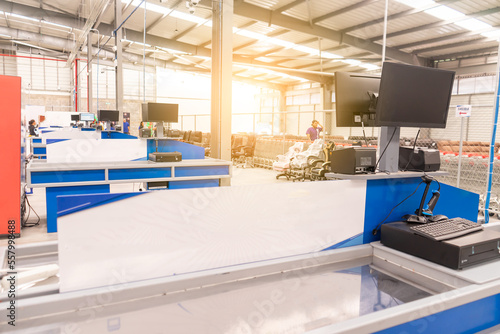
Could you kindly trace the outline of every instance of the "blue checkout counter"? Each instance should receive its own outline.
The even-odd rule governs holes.
[[[57,196],[64,195],[75,195],[105,193],[110,193],[110,184],[130,183],[166,182],[168,189],[208,187],[218,187],[221,179],[231,178],[231,162],[213,159],[191,159],[178,162],[168,162],[158,163],[146,161],[105,162],[64,164],[58,163],[46,163],[33,161],[27,166],[27,188],[46,188],[47,228],[47,232],[57,232]]]

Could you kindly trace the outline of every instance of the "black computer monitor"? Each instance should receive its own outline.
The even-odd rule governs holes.
[[[80,115],[76,114],[77,115],[73,114],[71,116],[71,121],[77,122],[80,121]]]
[[[339,72],[335,72],[335,94],[336,116],[336,127],[350,127],[375,126],[376,98],[378,94],[380,82],[380,77],[375,75],[369,75],[357,73]]]
[[[417,66],[386,62],[383,66],[378,100],[376,110],[376,125],[381,126],[432,128],[446,128],[448,112],[455,74],[453,71]]]
[[[98,119],[99,121],[108,122],[115,122],[119,121],[119,111],[117,110],[98,110]]]
[[[159,122],[178,123],[178,104],[160,103],[142,103],[142,121],[147,122]]]
[[[81,113],[79,114],[80,120],[81,121],[90,121],[90,122],[94,121],[94,114],[92,113],[85,112],[87,113]]]

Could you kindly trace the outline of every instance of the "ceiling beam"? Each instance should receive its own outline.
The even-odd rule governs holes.
[[[180,4],[182,0],[177,0],[176,2],[169,7],[169,9],[171,9],[169,13],[163,14],[163,15],[148,26],[146,28],[146,32],[149,32],[160,23],[164,19],[170,15],[170,14],[174,9],[176,7]]]
[[[291,31],[287,29],[279,29],[281,30],[276,30],[270,33],[266,34],[267,37],[276,37]],[[259,40],[253,40],[249,42],[236,47],[233,47],[233,52],[244,48],[247,47],[251,46],[260,42]],[[241,29],[243,29],[243,27],[238,28]]]
[[[434,3],[423,7],[417,8],[413,8],[401,11],[401,12],[390,15],[387,18],[388,21],[403,17],[406,17],[413,14],[420,13],[428,9],[433,8],[438,6],[455,2],[460,0],[446,0],[438,3]],[[384,17],[382,17],[377,19],[370,21],[365,22],[357,25],[342,29],[341,31],[345,33],[364,28],[368,27],[375,24],[384,23]]]
[[[458,47],[470,45],[483,44],[484,46],[485,41],[493,41],[492,39],[484,37],[480,38],[478,38],[473,40],[465,41],[461,41],[454,43],[440,45],[426,48],[419,49],[412,51],[415,53],[424,53],[429,52],[456,47]]]
[[[211,20],[212,16],[210,15],[203,23],[197,24],[192,25],[192,26],[176,35],[173,38],[173,40],[177,40],[181,38],[186,35],[186,34],[203,25]]]
[[[305,2],[307,0],[296,0],[288,4],[278,8],[272,11],[274,13],[281,13],[286,11],[301,4]]]
[[[387,34],[387,38],[390,38],[407,34],[424,30],[443,26],[457,22],[459,19],[453,20],[440,20],[436,22],[415,27],[390,33]],[[463,19],[475,18],[496,13],[500,11],[500,7],[497,7],[489,9],[469,14],[465,17]],[[381,35],[369,39],[373,42],[379,40],[380,40],[384,37]]]
[[[380,1],[381,0],[365,0],[354,4],[340,9],[313,19],[312,22],[314,24],[319,23],[317,22],[323,21],[332,17],[337,16],[356,9],[363,7],[372,3]]]
[[[425,45],[435,43],[446,41],[448,41],[459,38],[463,38],[473,36],[477,36],[476,32],[469,31],[467,32],[463,32],[447,35],[440,37],[413,42],[404,44],[396,45],[395,47],[399,49],[403,49],[421,46],[421,45]]]
[[[234,14],[257,20],[265,21],[263,19],[272,17],[272,24],[288,29],[343,43],[350,45],[357,48],[381,55],[382,53],[382,46],[367,40],[362,39],[330,29],[315,25],[311,27],[308,22],[277,13],[272,14],[270,10],[247,3],[240,0],[234,1]],[[386,56],[395,60],[410,64],[422,64],[425,60],[415,56],[387,46],[386,51]]]
[[[92,28],[105,7],[107,6],[108,0],[97,0],[93,4],[91,11],[83,27],[83,31],[78,38],[75,44],[68,57],[67,65],[71,65],[71,64],[76,57],[79,50],[84,44],[87,38],[89,32]]]
[[[434,56],[428,59],[434,61],[450,59],[458,59],[462,57],[485,55],[491,54],[492,55],[497,54],[498,48],[497,46],[493,47],[489,47],[480,49],[470,50],[448,54],[441,55],[437,56]]]
[[[253,65],[258,66],[256,67],[272,68],[274,71],[294,76],[303,78],[307,80],[323,83],[328,83],[331,81],[331,77],[318,74],[314,73],[308,73],[295,71],[292,69],[282,67],[274,66],[264,62],[257,61],[253,59],[237,55],[233,55],[233,63],[237,65],[238,63],[252,66]]]

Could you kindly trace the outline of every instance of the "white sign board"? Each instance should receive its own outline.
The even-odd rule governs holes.
[[[457,105],[456,108],[456,117],[470,117],[471,115],[472,106],[470,105]]]

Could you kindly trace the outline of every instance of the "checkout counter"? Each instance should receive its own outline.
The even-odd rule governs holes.
[[[500,261],[494,260],[459,270],[455,270],[391,249],[368,237],[377,223],[395,204],[390,201],[407,194],[398,190],[401,186],[414,190],[416,179],[399,178],[391,180],[348,180],[289,184],[187,189],[144,193],[110,200],[106,195],[85,195],[78,204],[60,197],[58,242],[18,247],[19,267],[58,262],[59,274],[18,292],[16,330],[28,330],[32,333],[51,331],[105,332],[110,331],[137,332],[141,330],[195,333],[396,333],[457,333],[486,331],[500,324]],[[448,215],[477,216],[477,198],[459,189],[442,187],[442,200],[459,201],[462,205],[449,209]],[[3,291],[0,300],[0,331],[5,332],[14,329],[8,326],[8,299]],[[409,201],[404,211],[415,207],[419,199]],[[484,228],[500,231],[500,225],[489,224]],[[445,211],[438,202],[436,210]]]

